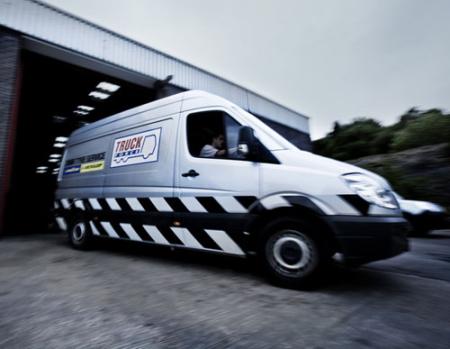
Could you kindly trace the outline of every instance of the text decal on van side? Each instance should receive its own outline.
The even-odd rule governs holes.
[[[104,169],[105,157],[105,152],[100,153],[92,154],[88,155],[70,159],[66,161],[63,171],[63,175],[68,175],[82,173],[97,171],[100,171]]]
[[[144,132],[116,139],[113,146],[111,162],[111,167],[116,167],[158,161],[158,155],[161,132],[161,127]]]

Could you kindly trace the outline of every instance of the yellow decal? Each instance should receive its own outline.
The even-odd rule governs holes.
[[[96,171],[99,171],[104,169],[104,160],[100,160],[102,161],[98,161],[86,163],[81,165],[80,172],[81,173]]]

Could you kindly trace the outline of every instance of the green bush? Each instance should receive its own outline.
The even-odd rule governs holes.
[[[416,108],[412,108],[402,115],[396,124],[387,127],[381,126],[379,122],[373,119],[363,118],[355,119],[351,124],[341,125],[337,122],[334,123],[334,129],[325,137],[313,143],[314,151],[319,154],[340,160],[349,160],[376,154],[383,154],[395,151],[399,151],[426,145],[450,142],[450,115],[446,115],[440,109],[432,109],[421,112]]]
[[[381,154],[388,153],[391,149],[391,145],[394,138],[395,132],[392,128],[385,128],[379,132],[372,141],[371,144],[371,153],[374,154]]]
[[[417,200],[421,199],[426,200],[430,197],[427,195],[426,180],[420,176],[408,176],[406,172],[397,167],[393,166],[388,160],[382,163],[359,165],[368,170],[378,174],[386,179],[391,185],[397,193],[406,198],[413,198]]]
[[[442,143],[450,141],[450,116],[437,113],[428,113],[408,123],[403,130],[398,131],[395,135],[392,144],[392,151],[399,151],[426,145]]]
[[[372,119],[362,118],[355,120],[352,124],[340,126],[337,122],[333,131],[325,138],[314,143],[315,152],[327,156],[342,160],[352,159],[370,154],[373,154],[375,147],[370,144],[370,140],[374,140],[382,129],[382,126],[376,121]]]

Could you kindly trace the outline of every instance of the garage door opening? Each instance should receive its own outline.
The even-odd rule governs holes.
[[[13,234],[45,232],[53,228],[52,213],[54,194],[58,169],[66,141],[71,132],[84,125],[133,107],[155,100],[156,94],[154,89],[132,84],[109,76],[33,53],[25,51],[22,54],[22,83],[11,180],[6,202],[5,231]]]

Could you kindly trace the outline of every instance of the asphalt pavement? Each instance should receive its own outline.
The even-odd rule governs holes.
[[[0,348],[277,348],[450,348],[450,231],[441,231],[424,238],[411,238],[411,251],[395,258],[369,264],[355,271],[334,267],[318,289],[307,291],[288,290],[272,286],[258,273],[253,261],[114,242],[103,243],[96,250],[84,252],[71,249],[63,236],[46,234],[2,238],[0,242]]]

